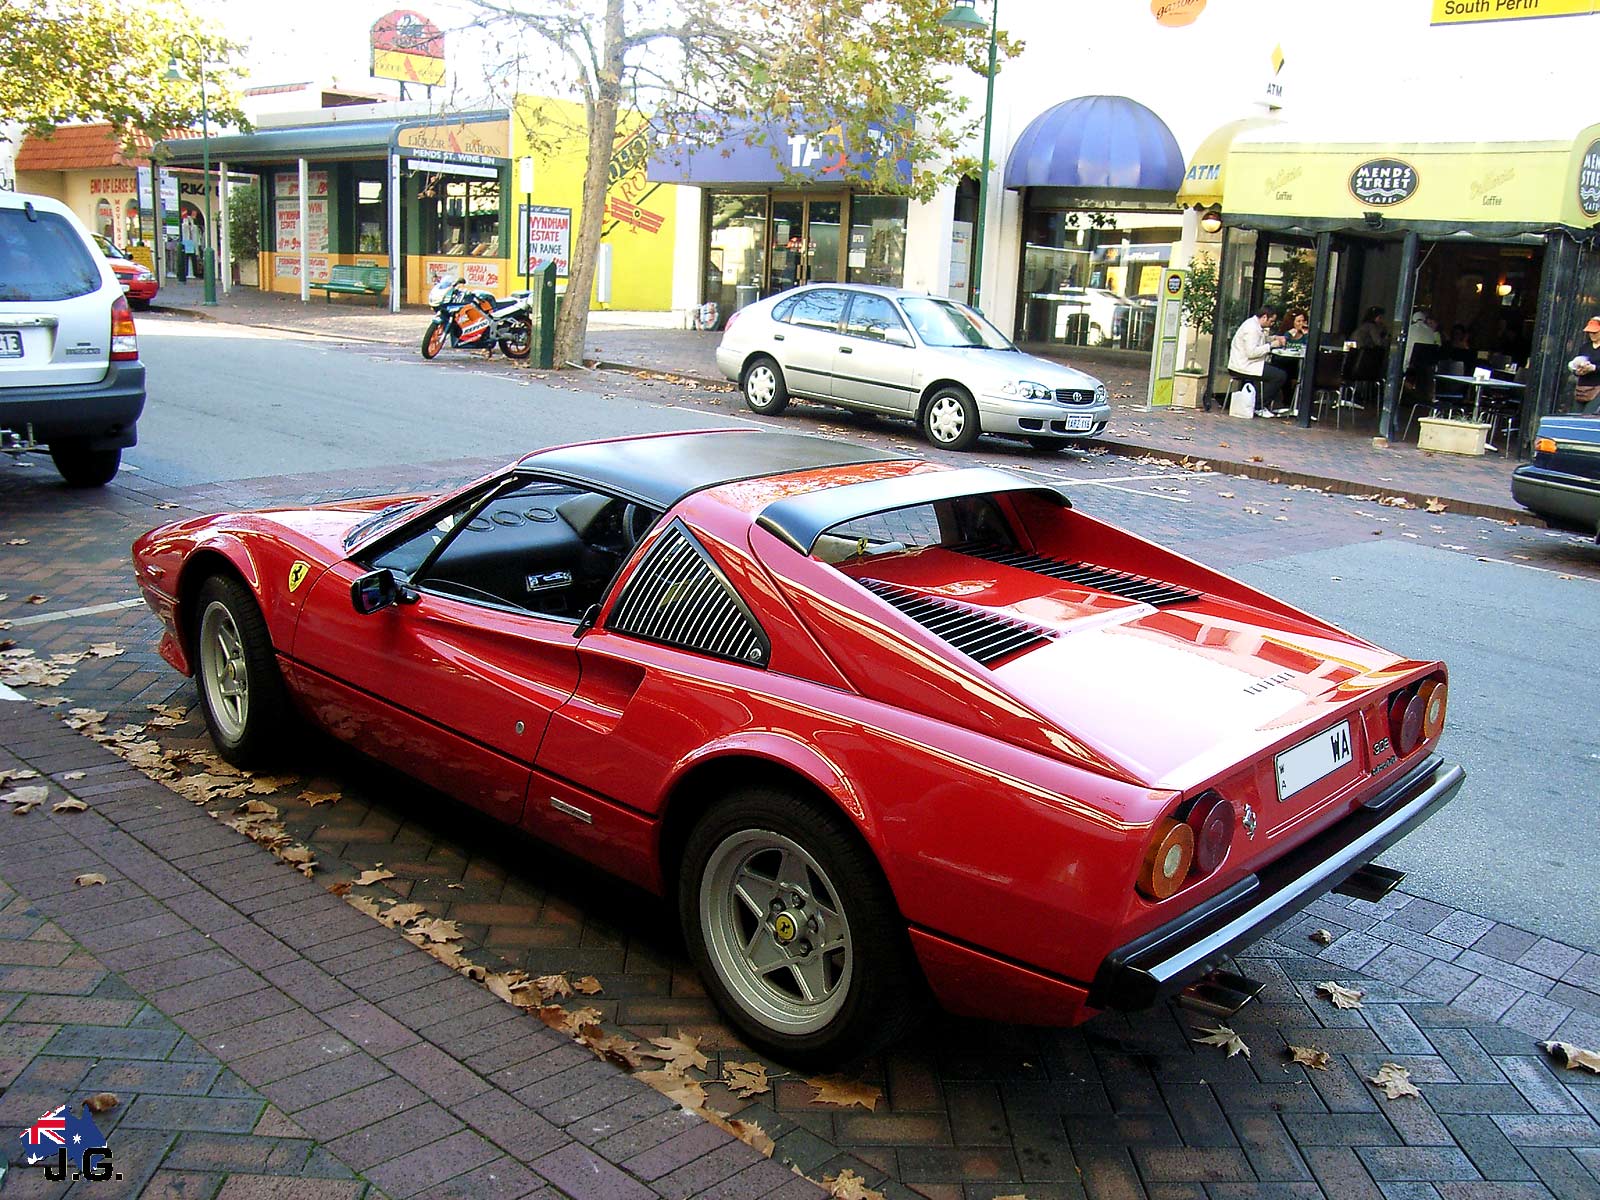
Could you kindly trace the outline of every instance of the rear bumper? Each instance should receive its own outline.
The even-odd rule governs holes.
[[[1557,471],[1531,464],[1526,464],[1513,471],[1511,486],[1512,496],[1518,503],[1542,516],[1590,530],[1600,527],[1600,481]]]
[[[737,382],[741,374],[744,356],[738,352],[719,344],[715,354],[715,360],[720,371],[727,379]]]
[[[46,445],[69,439],[86,439],[90,449],[110,449],[136,445],[136,424],[146,401],[145,365],[136,362],[113,362],[103,379],[95,383],[51,385],[35,387],[0,388],[0,427],[24,434],[31,425],[37,441]]]
[[[1340,883],[1442,807],[1458,792],[1466,776],[1463,768],[1432,755],[1336,825],[1188,912],[1112,952],[1103,962],[1089,991],[1088,1006],[1130,1011],[1148,1007],[1204,975],[1220,958],[1249,943]]]

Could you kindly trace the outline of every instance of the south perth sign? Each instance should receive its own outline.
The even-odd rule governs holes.
[[[1528,19],[1532,18],[1587,15],[1597,11],[1596,0],[1433,0],[1431,24],[1438,25],[1443,24]]]

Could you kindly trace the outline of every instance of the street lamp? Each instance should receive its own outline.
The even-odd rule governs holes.
[[[991,15],[988,23],[988,65],[981,166],[979,182],[975,231],[973,241],[971,278],[973,307],[981,308],[981,286],[986,205],[987,199],[994,100],[994,83],[997,59],[997,32],[998,0],[991,0]],[[983,29],[986,24],[976,10],[976,0],[954,0],[953,7],[939,19],[942,26],[964,32]]]
[[[178,44],[186,40],[194,43],[201,103],[203,164],[204,175],[203,196],[205,211],[204,252],[202,257],[203,281],[203,304],[211,307],[217,305],[216,266],[212,239],[214,227],[211,197],[211,169],[208,116],[204,77],[204,47],[198,38],[189,33],[179,33],[174,41],[166,79],[174,82],[182,77],[178,65]]]

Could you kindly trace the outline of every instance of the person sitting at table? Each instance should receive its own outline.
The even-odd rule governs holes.
[[[1415,348],[1419,345],[1439,346],[1441,342],[1438,321],[1428,309],[1417,309],[1414,313],[1407,331],[1405,354],[1405,368],[1409,370]]]
[[[1253,316],[1245,318],[1231,340],[1227,369],[1231,375],[1240,376],[1259,383],[1255,416],[1276,416],[1272,410],[1287,378],[1285,370],[1269,362],[1272,350],[1285,344],[1285,338],[1271,336],[1270,332],[1276,324],[1279,314],[1276,307],[1266,304]]]
[[[1380,349],[1387,346],[1389,338],[1388,330],[1384,319],[1386,310],[1380,306],[1371,306],[1365,313],[1353,336],[1357,349]]]
[[[1290,317],[1289,328],[1284,336],[1286,344],[1292,346],[1303,346],[1306,342],[1309,332],[1309,323],[1307,314],[1302,311],[1294,311]]]
[[[1465,325],[1460,322],[1453,324],[1447,346],[1449,350],[1461,353],[1449,356],[1464,361],[1470,360],[1473,354],[1473,348],[1469,332]]]

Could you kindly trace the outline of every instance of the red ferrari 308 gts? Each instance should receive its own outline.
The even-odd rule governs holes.
[[[1382,888],[1371,859],[1456,794],[1465,774],[1436,755],[1447,697],[1444,665],[1398,657],[1245,585],[1074,510],[1058,491],[993,468],[951,469],[823,438],[741,430],[626,438],[541,451],[454,493],[192,519],[148,532],[133,546],[138,583],[165,626],[162,656],[196,678],[212,737],[230,762],[257,764],[273,755],[293,720],[306,719],[445,792],[676,902],[688,945],[714,998],[754,1044],[792,1062],[841,1062],[884,1044],[905,1028],[926,986],[951,1011],[1040,1025],[1080,1022],[1102,1009],[1140,1009],[1203,979],[1222,958],[1332,887]]]

